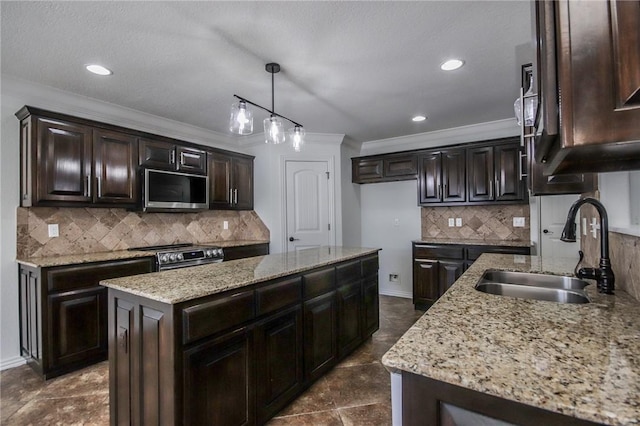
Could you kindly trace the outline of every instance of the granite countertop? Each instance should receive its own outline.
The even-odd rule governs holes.
[[[388,371],[397,372],[404,371],[559,413],[609,425],[640,425],[640,304],[621,290],[614,296],[598,294],[594,283],[587,288],[592,304],[571,304],[519,299],[482,293],[473,288],[485,269],[494,269],[571,275],[576,261],[525,256],[483,254],[425,314],[413,325],[381,359]]]
[[[295,252],[266,255],[217,263],[101,281],[101,285],[165,303],[174,304],[265,281],[369,254],[377,253],[379,249],[337,247],[333,246],[302,250]]]
[[[15,260],[22,265],[33,267],[46,267],[59,266],[117,260],[122,260],[146,257],[155,256],[156,251],[138,251],[118,250],[120,251],[103,252],[42,257],[18,258]],[[227,247],[246,246],[266,243],[270,240],[235,240],[233,241],[216,241],[200,244],[193,244],[197,246],[212,246]]]
[[[434,238],[429,239],[414,240],[415,243],[430,244],[449,244],[472,245],[504,246],[515,247],[532,247],[531,241],[517,240],[489,240],[467,239],[456,239]]]

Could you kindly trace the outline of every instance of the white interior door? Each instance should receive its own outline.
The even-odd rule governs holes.
[[[579,224],[579,214],[575,220],[578,224],[576,235],[577,239],[576,243],[568,243],[560,240],[561,234],[570,208],[573,203],[579,199],[579,195],[565,195],[543,196],[539,197],[540,215],[540,255],[547,257],[558,257],[573,258],[577,261],[579,257],[581,232]]]
[[[329,190],[332,179],[327,161],[304,161],[286,160],[285,165],[286,193],[286,235],[285,233],[287,251],[294,251],[306,248],[331,245],[332,239],[331,207]]]

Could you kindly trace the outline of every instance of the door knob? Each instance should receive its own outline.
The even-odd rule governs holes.
[[[293,237],[289,237],[289,241],[291,242],[299,240],[299,239]]]
[[[543,232],[545,234],[552,234],[554,233],[548,230],[549,229],[544,229]]]

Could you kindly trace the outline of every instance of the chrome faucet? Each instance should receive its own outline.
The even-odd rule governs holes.
[[[597,283],[598,293],[614,294],[614,289],[615,279],[609,256],[608,227],[608,217],[604,206],[597,200],[593,198],[584,198],[575,202],[570,208],[564,228],[560,240],[567,242],[576,242],[576,228],[575,219],[578,211],[581,206],[586,203],[592,204],[599,213],[601,221],[600,233],[601,245],[601,255],[598,268],[580,268],[575,271],[578,278],[594,279]],[[582,255],[578,264],[579,265],[582,259]]]

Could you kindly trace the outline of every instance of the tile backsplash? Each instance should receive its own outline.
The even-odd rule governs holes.
[[[183,242],[200,243],[234,240],[269,240],[269,231],[255,211],[206,211],[194,213],[151,213],[133,212],[122,209],[94,208],[61,208],[36,207],[32,208],[17,208],[17,256],[21,258],[112,251],[135,247]],[[59,224],[59,237],[52,238],[48,237],[48,224]],[[228,229],[224,229],[224,221],[228,221]]]
[[[528,204],[514,204],[512,205],[458,206],[448,207],[425,207],[421,208],[422,239],[452,239],[530,241],[530,216]],[[448,218],[462,218],[462,227],[449,227]],[[513,227],[513,217],[525,217],[525,227]]]

